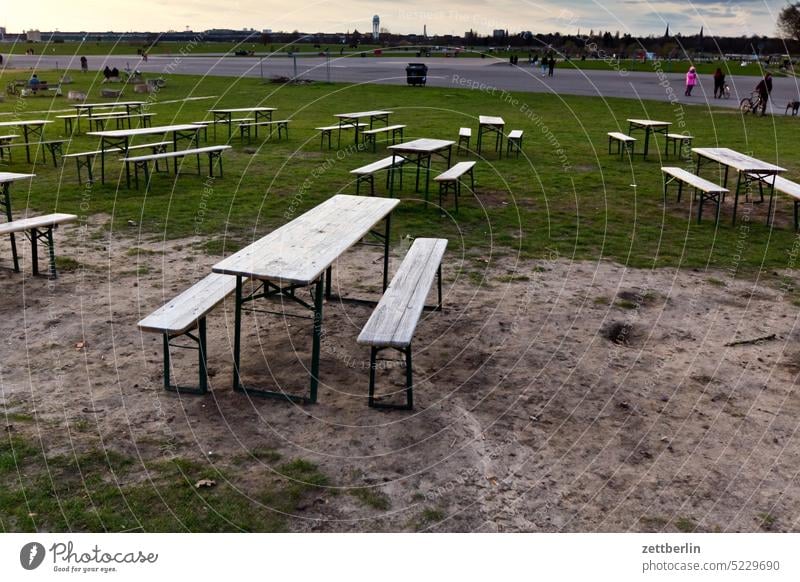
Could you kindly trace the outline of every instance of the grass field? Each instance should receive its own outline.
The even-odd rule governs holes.
[[[234,138],[232,151],[225,155],[225,178],[211,181],[191,174],[178,178],[156,175],[148,192],[125,189],[119,164],[112,161],[108,185],[79,186],[72,163],[56,169],[41,159],[29,191],[22,182],[11,187],[14,212],[71,212],[122,237],[154,239],[202,236],[206,253],[226,255],[338,192],[355,193],[349,171],[385,155],[346,149],[321,151],[315,127],[334,123],[334,113],[380,108],[393,110],[392,123],[407,123],[406,138],[427,137],[455,139],[459,126],[475,127],[478,114],[503,115],[509,129],[525,129],[524,156],[499,160],[492,152],[477,166],[477,197],[463,196],[459,215],[445,218],[423,204],[407,177],[394,224],[393,245],[406,236],[444,236],[451,240],[450,251],[482,264],[490,256],[511,255],[617,261],[635,268],[677,267],[720,269],[780,281],[780,270],[792,266],[795,240],[788,202],[781,199],[777,228],[764,226],[765,205],[741,205],[739,226],[731,227],[728,203],[719,227],[714,227],[710,208],[700,226],[689,213],[689,197],[663,208],[659,155],[630,162],[606,154],[606,131],[627,129],[625,119],[632,116],[667,120],[696,137],[695,145],[724,145],[788,167],[790,178],[798,178],[798,118],[743,118],[736,112],[649,102],[446,89],[315,84],[302,86],[264,85],[253,79],[171,76],[148,110],[157,114],[155,125],[204,119],[212,106],[236,107],[263,104],[279,108],[275,118],[292,118],[290,140],[243,146]],[[279,479],[266,470],[258,487],[245,495],[225,495],[232,487],[238,490],[236,459],[226,460],[230,475],[180,458],[148,467],[148,483],[127,483],[125,470],[141,461],[121,456],[110,458],[92,447],[77,458],[42,452],[40,444],[11,436],[0,440],[0,517],[0,530],[125,529],[215,531],[239,528],[266,531],[285,529],[282,515],[256,508],[257,501],[288,512],[318,491],[327,477],[303,459],[283,459],[271,451],[250,451],[285,476]],[[48,117],[54,120],[46,132],[49,139],[64,135],[63,123],[54,116],[71,109],[65,98],[7,98],[0,106],[0,121]],[[87,90],[92,101],[101,101],[95,79],[86,75],[69,88]],[[386,501],[356,488],[352,494],[363,505],[386,508]],[[70,151],[94,149],[98,142],[84,135],[74,137]],[[18,149],[13,164],[3,164],[2,171],[31,171]],[[193,488],[200,479],[216,479],[222,485],[207,491]],[[34,418],[5,418],[20,426]],[[17,481],[21,473],[28,477],[24,492]],[[11,72],[0,77],[3,85],[15,76]],[[690,165],[671,159],[669,165]],[[139,97],[127,90],[125,98]]]
[[[21,200],[22,188],[15,189],[15,209],[27,205],[41,212],[59,210],[113,216],[108,228],[127,233],[130,220],[154,236],[183,237],[197,233],[208,239],[208,248],[221,252],[285,222],[287,209],[302,212],[337,192],[355,192],[349,170],[381,157],[383,153],[320,150],[316,127],[334,122],[333,113],[382,107],[395,111],[392,122],[408,124],[406,138],[422,137],[455,138],[459,126],[475,126],[478,114],[502,114],[510,128],[526,129],[525,157],[499,160],[493,153],[477,167],[478,199],[464,201],[456,222],[425,209],[406,181],[396,234],[419,236],[439,233],[462,239],[467,252],[481,255],[493,250],[537,256],[554,247],[561,255],[584,259],[610,258],[634,266],[725,267],[735,245],[741,246],[740,228],[731,228],[727,207],[718,229],[710,218],[698,225],[688,217],[688,205],[670,204],[664,213],[658,155],[631,163],[606,154],[606,131],[626,128],[625,118],[634,116],[675,121],[675,127],[696,136],[695,145],[725,145],[789,167],[789,178],[800,170],[793,154],[797,146],[797,119],[741,117],[736,111],[622,100],[497,93],[448,89],[313,84],[308,86],[264,85],[253,79],[175,77],[150,107],[158,125],[207,118],[206,110],[218,104],[230,107],[263,104],[278,107],[277,117],[292,117],[291,140],[242,147],[234,136],[234,150],[225,156],[225,178],[204,191],[204,181],[192,175],[177,180],[158,175],[147,194],[111,184],[79,187],[72,164],[58,169],[39,164],[27,200]],[[795,238],[787,222],[791,210],[784,200],[779,206],[779,228],[769,230],[759,218],[765,209],[753,204],[754,217],[747,233],[741,266],[745,270],[781,268]],[[56,121],[48,129],[48,137],[64,136],[63,123],[54,117],[71,106],[65,99],[37,97],[0,103],[0,119],[52,117]],[[81,135],[73,138],[71,152],[97,147],[94,139]],[[19,171],[31,169],[18,154],[8,169]],[[79,78],[75,88],[87,89],[89,79]],[[111,174],[120,179],[120,165],[111,163]],[[98,100],[99,87],[88,88],[93,100]],[[166,103],[187,97],[214,98]]]

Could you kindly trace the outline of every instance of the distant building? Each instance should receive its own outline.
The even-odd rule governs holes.
[[[507,32],[503,29],[495,29],[492,34],[493,38],[497,39],[501,39],[505,38]]]
[[[26,40],[30,42],[41,42],[41,32],[38,30],[30,30],[26,32]]]
[[[373,32],[372,33],[373,39],[377,39],[379,38],[380,26],[380,19],[378,15],[374,15],[372,21]]]

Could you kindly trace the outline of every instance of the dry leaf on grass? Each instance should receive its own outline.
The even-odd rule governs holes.
[[[212,487],[216,485],[216,483],[214,480],[206,479],[202,479],[195,483],[195,488],[199,489],[200,488],[208,488]]]

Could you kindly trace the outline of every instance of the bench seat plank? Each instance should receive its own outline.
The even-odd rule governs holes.
[[[394,166],[398,166],[404,164],[404,159],[399,157],[390,156],[350,171],[351,174],[360,175],[368,175]]]
[[[138,322],[138,327],[145,331],[180,335],[190,330],[197,324],[197,320],[210,311],[236,289],[236,278],[228,275],[212,273],[190,287],[142,320]]]
[[[476,165],[476,161],[464,161],[456,164],[444,172],[435,177],[433,181],[449,181],[456,180],[469,171]]]
[[[346,125],[342,126],[336,125],[320,127],[314,128],[318,131],[335,131],[339,129],[345,130],[357,127],[359,128],[368,127],[369,124],[365,123],[359,123],[352,125]]]
[[[173,158],[212,152],[223,151],[233,148],[229,145],[218,145],[216,146],[208,146],[200,148],[189,149],[172,152],[167,152],[133,157],[123,158],[122,161],[127,162],[139,162]]]
[[[631,142],[636,141],[636,139],[628,135],[618,132],[608,132],[608,136],[613,139],[620,141],[627,142]]]
[[[362,135],[376,135],[381,133],[393,131],[399,129],[403,129],[407,127],[406,125],[392,125],[390,126],[382,127],[370,130],[362,131]]]
[[[698,176],[679,167],[661,167],[662,172],[669,175],[702,191],[708,193],[728,193],[729,190],[715,183]]]
[[[27,230],[43,228],[76,221],[78,216],[72,214],[56,213],[35,217],[15,220],[0,224],[0,235],[26,231]]]
[[[415,240],[392,281],[357,339],[358,344],[384,347],[407,348],[411,342],[428,294],[439,269],[448,241],[444,239],[419,238]]]

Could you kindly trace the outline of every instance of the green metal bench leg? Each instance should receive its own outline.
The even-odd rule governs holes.
[[[411,345],[404,349],[398,348],[393,348],[405,355],[406,373],[406,404],[402,405],[392,404],[375,401],[375,391],[377,360],[378,353],[383,349],[389,349],[372,346],[370,354],[370,379],[368,397],[368,406],[372,408],[382,409],[409,410],[413,410],[413,370]]]
[[[189,333],[181,334],[188,337],[198,345],[195,349],[188,346],[176,346],[170,343],[170,337],[168,333],[163,333],[163,364],[164,386],[165,390],[183,394],[196,394],[200,395],[208,393],[207,343],[207,325],[205,316],[198,319],[198,336],[196,337]],[[198,386],[194,387],[188,387],[171,384],[171,362],[170,347],[174,347],[198,350]]]
[[[10,183],[6,183],[2,184],[3,202],[6,218],[9,222],[13,221],[10,197]],[[20,271],[19,264],[19,259],[17,250],[15,233],[10,233],[10,238],[14,271],[19,272]]]
[[[52,226],[47,229],[46,235],[47,239],[48,251],[49,255],[50,277],[51,279],[55,279],[57,277],[56,268],[56,263],[53,232],[53,228]]]
[[[32,247],[32,271],[34,276],[39,275],[38,262],[38,246],[37,248],[38,231],[35,229],[31,229],[30,235],[30,239]]]

